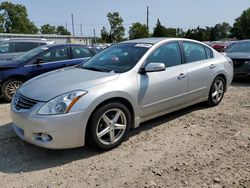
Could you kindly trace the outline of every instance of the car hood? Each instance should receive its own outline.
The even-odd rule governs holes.
[[[16,61],[1,60],[0,61],[0,69],[7,68],[15,68],[19,66],[20,64],[20,62]]]
[[[226,55],[232,59],[250,59],[250,52],[233,52],[229,53],[226,53]]]
[[[110,73],[93,71],[77,68],[68,68],[66,69],[61,69],[44,74],[34,78],[27,82],[22,85],[19,90],[20,94],[32,99],[45,102],[55,97],[68,92],[75,90],[80,90],[78,89],[86,90],[89,88],[118,78],[119,74],[111,72]]]

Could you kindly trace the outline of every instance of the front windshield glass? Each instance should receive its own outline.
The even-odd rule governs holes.
[[[240,43],[236,43],[231,46],[231,47],[226,51],[230,53],[233,52],[250,52],[250,42],[238,42]]]
[[[31,59],[35,56],[48,49],[48,47],[42,46],[40,47],[38,47],[31,50],[27,52],[26,52],[23,54],[15,58],[14,61],[27,61]]]
[[[139,60],[152,45],[148,44],[126,43],[119,43],[121,44],[116,44],[100,52],[85,63],[82,66],[83,69],[87,69],[95,71],[108,72],[122,73],[127,71],[133,68]]]

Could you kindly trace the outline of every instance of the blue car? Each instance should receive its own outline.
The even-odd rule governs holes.
[[[94,55],[95,55],[95,52],[86,46],[74,44],[64,44],[60,45],[49,45],[38,47],[21,55],[14,59],[10,61],[0,61],[0,95],[5,100],[10,102],[17,88],[21,86],[25,81],[30,79],[38,75],[57,69],[65,67],[72,66],[82,63]]]

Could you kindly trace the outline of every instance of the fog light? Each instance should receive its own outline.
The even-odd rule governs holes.
[[[41,134],[41,137],[42,141],[48,142],[52,140],[52,137],[50,135],[46,134]]]
[[[37,134],[36,135],[36,139],[41,141],[44,142],[48,142],[52,141],[52,136],[48,135],[50,134],[39,133]]]

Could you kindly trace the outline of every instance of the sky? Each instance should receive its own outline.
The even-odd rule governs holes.
[[[231,25],[233,25],[235,18],[239,17],[244,10],[250,8],[250,0],[122,0],[124,1],[118,0],[9,0],[9,2],[22,4],[26,6],[30,20],[34,22],[38,26],[40,26],[47,23],[53,25],[62,25],[67,26],[68,30],[72,32],[71,15],[74,14],[75,32],[76,35],[81,35],[80,25],[82,24],[82,32],[85,37],[93,36],[93,30],[96,29],[96,35],[100,37],[100,31],[103,26],[109,29],[109,25],[107,17],[107,12],[118,12],[124,21],[123,24],[126,29],[126,36],[128,36],[129,27],[135,22],[146,23],[146,13],[147,5],[149,8],[149,23],[150,31],[152,32],[158,17],[164,26],[169,27],[181,28],[186,31],[191,28],[213,26],[218,23],[227,22]],[[0,0],[1,3],[4,0]]]

